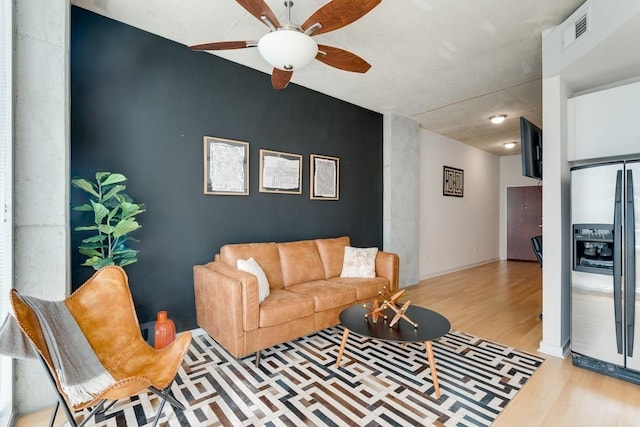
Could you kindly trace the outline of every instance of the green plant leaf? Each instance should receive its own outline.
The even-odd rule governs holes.
[[[94,231],[99,229],[98,226],[77,226],[73,229],[76,231]]]
[[[140,213],[144,212],[144,209],[141,209],[141,206],[134,203],[124,202],[120,204],[121,210],[121,218],[124,219],[132,217]]]
[[[91,205],[87,204],[84,204],[79,206],[73,207],[73,210],[78,211],[93,211],[93,209]]]
[[[107,218],[107,222],[110,223],[115,218],[121,219],[121,215],[119,215],[120,210],[121,212],[120,204],[114,204],[114,205],[110,210]]]
[[[102,242],[107,239],[107,236],[105,235],[96,235],[88,238],[83,239],[82,242],[85,243],[93,243]]]
[[[134,238],[130,236],[122,236],[118,238],[118,246],[114,248],[118,249],[123,248],[126,246],[125,243],[131,241],[135,242],[139,242],[139,240]]]
[[[126,235],[141,227],[134,217],[146,211],[144,205],[134,203],[130,196],[123,192],[127,186],[123,184],[127,179],[123,174],[101,171],[95,173],[96,182],[92,182],[79,178],[73,180],[73,185],[96,197],[88,197],[88,203],[73,207],[73,210],[84,212],[93,212],[94,224],[74,227],[75,231],[94,231],[92,235],[83,239],[82,243],[78,245],[79,252],[87,257],[82,266],[92,266],[96,270],[104,266],[116,264],[123,266],[137,262],[137,251],[128,247],[126,242],[138,240]]]
[[[116,201],[120,204],[124,203],[128,201],[129,201],[130,197],[129,197],[124,193],[119,193],[114,196],[114,197]]]
[[[98,256],[94,256],[94,257],[87,258],[83,264],[80,265],[93,267],[93,268],[97,270],[101,267],[96,267],[96,265],[102,262],[103,258]]]
[[[137,258],[133,257],[135,258],[129,258],[121,260],[118,264],[119,266],[123,267],[134,263],[137,262]]]
[[[140,224],[132,218],[128,218],[121,221],[116,224],[114,228],[113,235],[116,238],[123,236],[127,234],[140,228]]]
[[[103,249],[107,248],[107,245],[103,243],[95,242],[84,242],[84,240],[82,244],[78,246],[78,249],[82,248],[87,249]]]
[[[135,257],[139,251],[131,249],[125,249],[121,250],[113,250],[112,254],[114,258],[128,258]]]
[[[102,180],[112,174],[110,173],[112,172],[102,171],[98,171],[100,172],[96,172],[95,177],[97,182],[101,182]]]
[[[103,196],[102,203],[104,203],[112,198],[117,194],[127,188],[123,185],[116,185],[113,187]]]
[[[102,258],[102,254],[97,250],[92,248],[88,248],[84,246],[80,246],[79,249],[79,253],[86,256],[91,257],[98,257]]]
[[[109,258],[105,258],[96,262],[91,265],[94,269],[98,270],[103,267],[111,265],[115,265],[113,259]]]
[[[109,210],[103,205],[101,203],[97,203],[91,200],[91,204],[93,208],[94,212],[94,220],[95,224],[102,224],[104,218],[109,214]]]
[[[93,195],[97,198],[99,197],[99,196],[94,187],[92,183],[82,178],[74,178],[71,182],[72,185],[85,191]]]
[[[112,234],[114,231],[114,227],[107,224],[100,224],[98,227],[99,231],[105,234]]]
[[[126,181],[127,179],[123,174],[115,173],[111,173],[102,183],[102,187],[109,185],[115,184]]]

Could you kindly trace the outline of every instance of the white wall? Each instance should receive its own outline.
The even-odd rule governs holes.
[[[514,155],[500,157],[500,245],[500,259],[507,259],[507,232],[506,217],[507,212],[506,197],[507,187],[526,186],[533,186],[542,185],[542,182],[532,178],[526,177],[522,175],[521,155]]]
[[[420,128],[420,217],[419,221],[420,251],[419,267],[420,279],[431,277],[499,259],[500,162],[497,156]],[[443,165],[464,169],[464,198],[443,196],[442,191]]]

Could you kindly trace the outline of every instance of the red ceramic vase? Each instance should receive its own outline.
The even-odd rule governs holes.
[[[168,318],[167,311],[159,311],[157,315],[157,320],[155,326],[155,333],[154,344],[156,349],[160,349],[171,343],[175,338],[175,325],[173,321]]]

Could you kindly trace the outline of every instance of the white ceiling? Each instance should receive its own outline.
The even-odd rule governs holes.
[[[421,127],[498,155],[519,154],[519,117],[523,116],[542,127],[542,93],[541,32],[562,22],[585,0],[383,0],[381,4],[355,23],[332,32],[314,37],[318,43],[343,48],[367,60],[373,67],[364,75],[335,69],[317,61],[295,72],[291,82],[381,113],[393,112],[415,119]],[[233,0],[72,0],[72,4],[186,45],[228,40],[257,40],[269,30]],[[254,48],[215,53],[230,60],[267,73],[272,70]],[[299,24],[327,1],[323,0],[294,0],[291,19]],[[285,0],[265,0],[281,22],[286,22]],[[488,117],[497,113],[508,114],[507,120],[501,125],[490,125]],[[518,141],[516,148],[507,151],[502,143]]]

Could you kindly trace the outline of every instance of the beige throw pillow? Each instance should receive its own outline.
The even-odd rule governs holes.
[[[378,250],[378,248],[357,248],[346,246],[345,248],[343,266],[340,277],[375,278],[375,261]]]
[[[257,262],[251,256],[248,260],[237,259],[237,268],[243,271],[253,274],[257,278],[258,284],[259,300],[261,304],[270,293],[270,289],[268,280],[263,270]]]

